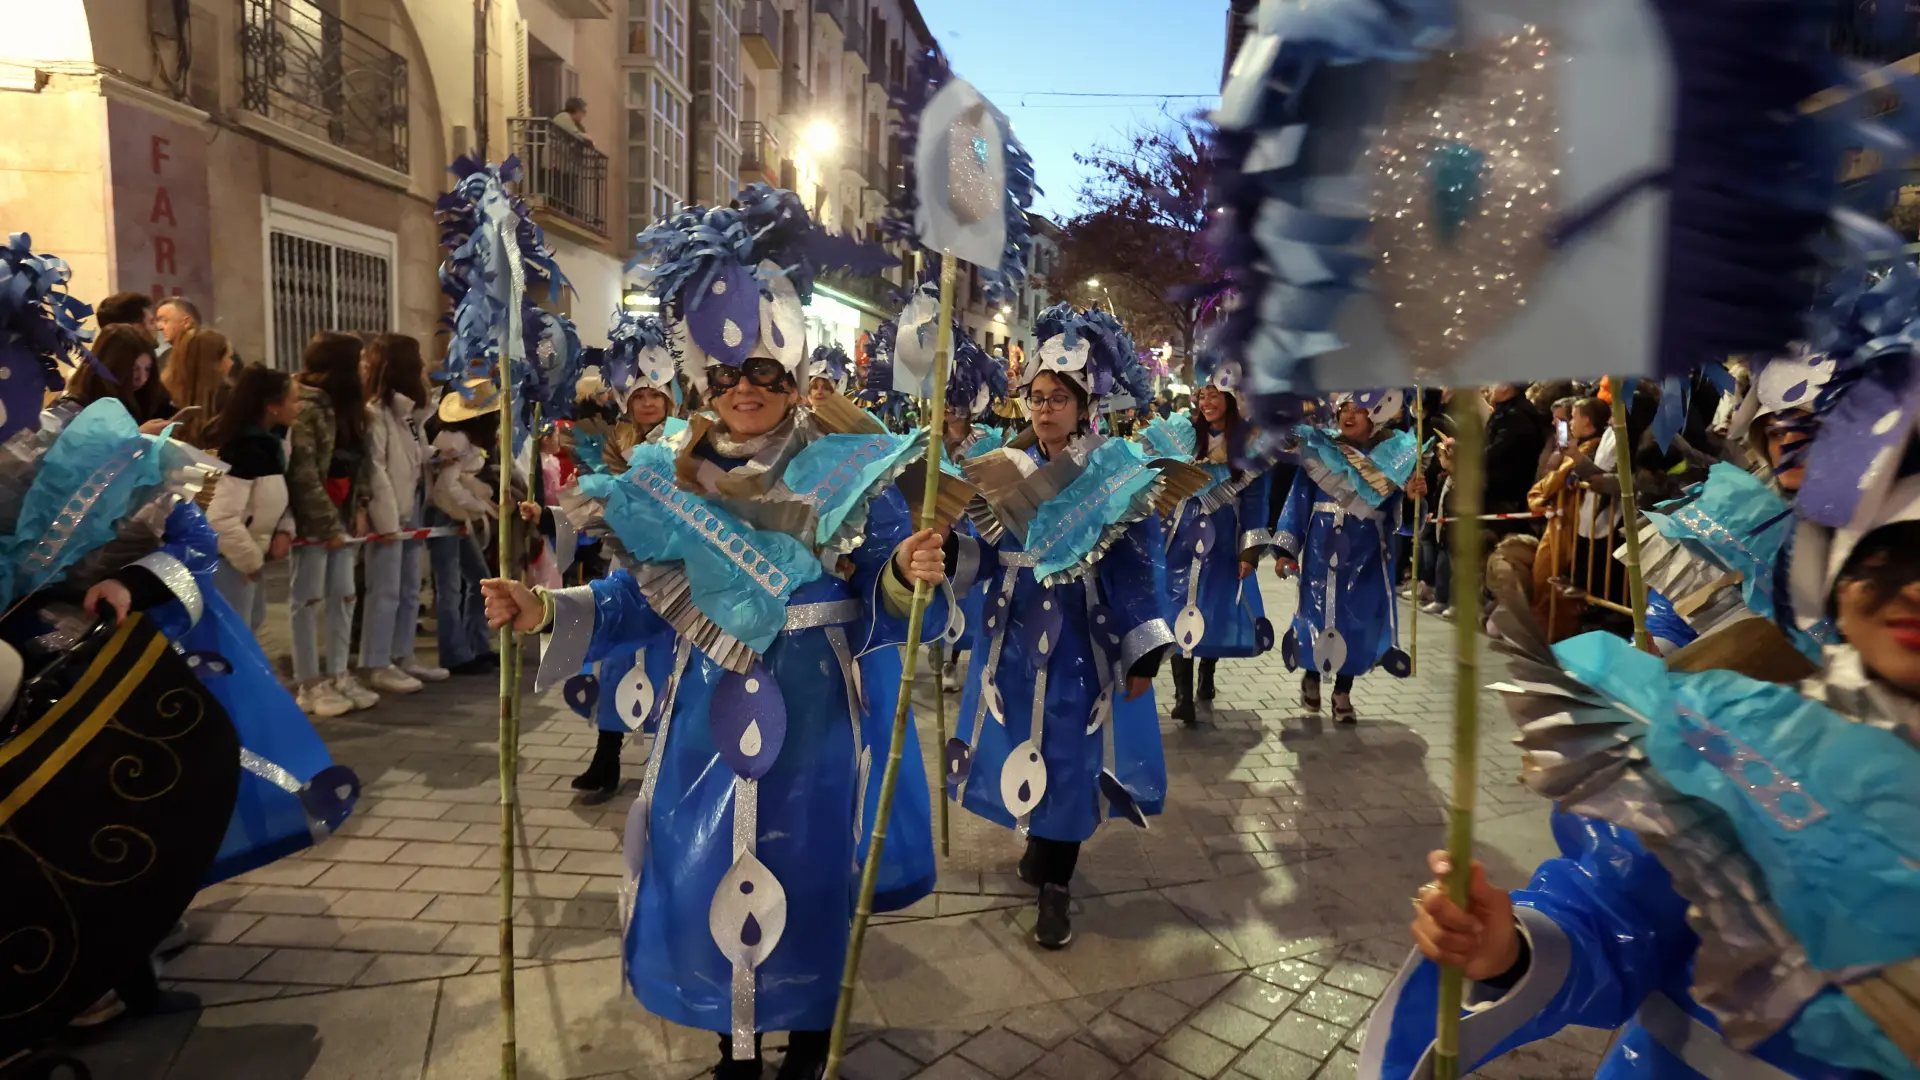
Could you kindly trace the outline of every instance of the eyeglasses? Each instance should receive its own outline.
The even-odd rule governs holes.
[[[715,395],[723,394],[732,390],[744,379],[753,385],[765,389],[780,389],[783,383],[790,383],[790,375],[778,361],[764,357],[750,357],[739,367],[728,365],[713,365],[708,368],[707,377]]]
[[[1028,396],[1028,403],[1031,410],[1057,411],[1064,409],[1075,400],[1069,393],[1054,393],[1049,395],[1033,394]]]

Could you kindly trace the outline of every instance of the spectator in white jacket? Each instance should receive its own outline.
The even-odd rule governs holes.
[[[393,333],[378,335],[362,353],[362,375],[367,394],[368,440],[366,513],[371,536],[366,553],[360,660],[370,686],[382,693],[414,693],[426,682],[445,680],[448,670],[419,663],[415,655],[421,585],[423,539],[381,540],[376,538],[421,527],[425,502],[425,467],[430,455],[423,427],[428,415],[424,362],[417,339]]]
[[[206,514],[217,534],[220,561],[215,580],[224,597],[258,635],[264,622],[266,599],[261,578],[265,562],[288,557],[294,532],[285,474],[290,440],[288,428],[299,411],[300,397],[290,374],[254,362],[242,372],[225,407],[205,432],[208,447],[230,467],[217,483]]]

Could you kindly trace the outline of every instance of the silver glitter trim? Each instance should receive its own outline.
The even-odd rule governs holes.
[[[1291,557],[1296,557],[1302,552],[1299,537],[1295,534],[1289,531],[1282,530],[1274,533],[1273,545]]]
[[[1015,552],[1003,552],[999,554],[999,560],[1004,566],[1029,569],[1037,566],[1039,559],[1039,553],[1032,551],[1019,551]]]
[[[663,747],[668,737],[674,712],[674,704],[680,682],[690,659],[692,644],[683,638],[676,641],[673,665],[667,681],[664,700],[659,704],[659,722],[646,765],[638,800],[650,808],[657,785],[664,755]]]
[[[981,691],[977,696],[972,725],[970,729],[975,739],[969,743],[970,749],[977,741],[979,733],[987,719],[987,688],[992,687],[997,690],[997,666],[1003,650],[1005,634],[1010,621],[1010,601],[1017,582],[1017,570],[1004,571],[1001,583],[1001,594],[1008,602],[1009,612],[990,638],[986,660],[981,672]],[[953,798],[959,802],[964,796],[968,780],[964,779],[957,785]]]
[[[632,476],[636,486],[664,509],[695,531],[713,550],[723,556],[770,595],[780,596],[790,583],[788,575],[779,568],[772,558],[754,545],[747,535],[735,531],[724,522],[700,499],[680,490],[670,478],[652,470],[642,470]]]
[[[176,557],[163,551],[153,551],[133,564],[149,571],[182,603],[189,615],[190,626],[196,624],[204,613],[204,599],[191,571]]]
[[[1241,534],[1239,550],[1243,552],[1253,548],[1265,546],[1273,543],[1275,537],[1273,531],[1266,529],[1255,529],[1245,531]]]
[[[541,693],[580,672],[584,664],[594,631],[597,613],[591,586],[577,586],[555,590],[543,590],[553,603],[553,617],[536,676],[535,691]]]
[[[1169,626],[1163,618],[1155,618],[1139,624],[1122,638],[1120,666],[1123,671],[1130,671],[1139,660],[1153,650],[1173,643],[1175,639]]]
[[[284,768],[249,749],[242,747],[240,762],[244,770],[291,794],[298,794],[304,785]]]
[[[858,599],[850,599],[790,605],[786,608],[785,630],[789,632],[831,626],[837,626],[857,622],[862,614],[862,604]]]
[[[83,485],[73,493],[24,562],[34,588],[38,588],[52,570],[74,532],[91,511],[94,505],[121,473],[144,455],[149,445],[145,439],[133,439],[106,462],[94,470]]]
[[[1827,816],[1827,810],[1805,790],[1799,781],[1790,776],[1756,750],[1697,712],[1684,706],[1676,706],[1677,714],[1693,723],[1682,734],[1683,740],[1743,789],[1772,816],[1781,827],[1797,832]],[[1751,764],[1763,767],[1770,778],[1766,784],[1757,783],[1749,776]],[[1797,796],[1804,806],[1797,814],[1781,804],[1787,795]]]
[[[733,1058],[738,1059],[751,1058],[754,1049],[755,1023],[755,967],[747,963],[735,963],[732,974],[732,1022]],[[757,838],[757,781],[737,776],[734,783],[733,846],[735,864],[743,855],[755,853]]]

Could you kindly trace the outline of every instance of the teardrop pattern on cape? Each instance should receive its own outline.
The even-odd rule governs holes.
[[[1314,640],[1313,649],[1317,670],[1324,676],[1336,675],[1346,662],[1348,649],[1344,636],[1339,630],[1330,628],[1319,634]]]
[[[185,653],[184,658],[187,665],[194,670],[195,674],[203,678],[228,675],[233,669],[231,662],[218,652],[204,650]]]
[[[710,932],[721,952],[736,966],[758,967],[778,945],[784,933],[787,916],[787,899],[782,886],[769,869],[750,852],[741,854],[723,877],[715,891],[709,914]]]
[[[1283,662],[1289,673],[1299,670],[1299,651],[1296,631],[1290,626],[1288,630],[1283,636],[1281,643],[1281,651]]]
[[[646,669],[646,649],[635,651],[631,669],[622,676],[615,687],[615,707],[620,720],[630,730],[640,729],[655,707],[656,691]]]
[[[1050,657],[1059,640],[1063,619],[1059,601],[1048,591],[1021,625],[1026,645],[1036,662],[1036,667]]]
[[[1099,731],[1103,725],[1111,721],[1113,713],[1114,687],[1110,685],[1102,689],[1095,700],[1086,729],[1086,734],[1091,735]]]
[[[600,682],[596,674],[589,672],[584,672],[570,677],[563,683],[563,696],[570,709],[583,718],[593,718],[598,702],[600,689]]]
[[[1255,649],[1257,653],[1264,653],[1271,650],[1275,644],[1275,636],[1273,624],[1270,620],[1264,617],[1255,619],[1254,630]],[[1294,665],[1289,663],[1289,671]]]
[[[1203,556],[1213,547],[1214,525],[1210,516],[1199,516],[1194,521],[1191,537],[1192,552],[1195,557]]]
[[[361,781],[353,771],[345,765],[333,764],[321,770],[300,789],[299,796],[303,809],[311,821],[324,825],[329,833],[341,826],[350,815],[362,789]]]
[[[709,723],[713,741],[722,758],[738,777],[759,780],[771,769],[781,750],[787,730],[787,712],[779,686],[762,663],[756,661],[746,674],[724,672],[717,681],[710,700]]]
[[[1205,638],[1206,621],[1203,613],[1197,605],[1189,604],[1181,610],[1175,621],[1174,632],[1175,640],[1183,653],[1190,656],[1194,648]]]
[[[1408,678],[1412,672],[1412,662],[1408,653],[1396,647],[1392,647],[1383,655],[1380,666],[1389,674],[1397,678]]]
[[[949,614],[948,621],[942,635],[942,641],[950,649],[956,647],[964,638],[966,627],[966,620],[964,610],[960,604],[952,603],[948,607]]]
[[[971,766],[971,748],[965,740],[955,737],[948,740],[944,748],[944,773],[946,785],[950,791],[956,789],[969,778]]]
[[[1044,760],[1037,745],[1030,739],[1012,749],[1003,765],[1000,782],[1002,802],[1010,814],[1017,818],[1030,814],[1045,796],[1047,778]]]
[[[1105,639],[1106,648],[1117,648],[1123,639],[1120,630],[1121,623],[1115,611],[1111,608],[1103,604],[1092,606],[1089,615],[1089,626],[1092,633]]]

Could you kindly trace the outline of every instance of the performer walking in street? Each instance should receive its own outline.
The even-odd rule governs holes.
[[[1333,677],[1332,714],[1337,723],[1354,723],[1358,716],[1350,698],[1354,679],[1382,665],[1398,678],[1410,673],[1410,659],[1397,646],[1398,614],[1393,588],[1393,537],[1407,500],[1425,494],[1425,482],[1415,466],[1419,455],[1412,433],[1386,429],[1400,411],[1401,392],[1388,390],[1335,395],[1333,432],[1308,424],[1297,428],[1302,466],[1278,520],[1274,541],[1278,574],[1284,578],[1298,570],[1300,598],[1295,619],[1282,644],[1289,671],[1303,666],[1302,704],[1310,714],[1320,712],[1323,675]],[[1477,612],[1478,598],[1455,598]]]
[[[1162,808],[1167,780],[1151,683],[1172,634],[1161,612],[1158,582],[1164,573],[1164,532],[1158,513],[1203,485],[1206,475],[1189,466],[1152,464],[1139,443],[1091,434],[1088,420],[1102,397],[1127,389],[1144,398],[1146,380],[1130,339],[1110,314],[1058,305],[1035,321],[1041,348],[1026,374],[1025,391],[1033,425],[1006,448],[966,460],[962,467],[985,501],[974,505],[978,539],[962,537],[962,550],[974,547],[988,596],[971,644],[972,654],[956,740],[948,748],[947,776],[955,797],[976,814],[1023,833],[1028,843],[1019,872],[1039,893],[1035,940],[1045,948],[1062,948],[1071,941],[1070,885],[1081,845],[1107,817],[1125,817],[1141,825]]]
[[[791,1031],[782,1080],[813,1080],[824,1066],[854,901],[854,883],[879,791],[865,782],[891,737],[901,646],[914,582],[944,582],[943,538],[937,528],[916,532],[893,478],[924,454],[923,438],[882,433],[858,409],[830,397],[824,414],[799,407],[805,365],[803,304],[815,272],[804,256],[813,229],[796,195],[755,185],[733,207],[678,215],[640,235],[651,288],[688,331],[681,368],[714,408],[693,418],[681,445],[636,445],[624,476],[583,476],[573,524],[617,547],[624,569],[582,587],[545,591],[502,579],[486,582],[490,620],[553,635],[539,675],[543,687],[576,674],[584,663],[644,649],[672,657],[665,681],[637,680],[635,713],[659,715],[659,730],[629,825],[625,849],[632,893],[623,939],[628,984],[648,1010],[675,1023],[722,1033],[721,1080],[760,1077],[760,1032]],[[918,750],[908,745],[875,904],[890,911],[928,895],[934,878],[929,801]],[[925,622],[932,636],[945,626],[943,600]]]
[[[1268,486],[1265,469],[1246,470],[1230,465],[1230,446],[1243,427],[1238,397],[1227,376],[1215,368],[1217,356],[1203,351],[1198,362],[1208,368],[1195,395],[1195,408],[1189,416],[1153,421],[1140,436],[1157,453],[1192,460],[1209,474],[1210,486],[1175,512],[1168,546],[1166,607],[1180,653],[1171,660],[1176,696],[1170,717],[1188,725],[1198,722],[1197,703],[1210,707],[1215,695],[1215,671],[1218,658],[1257,656],[1274,646],[1274,631],[1266,616],[1257,580],[1247,583],[1274,536],[1268,528]]]

